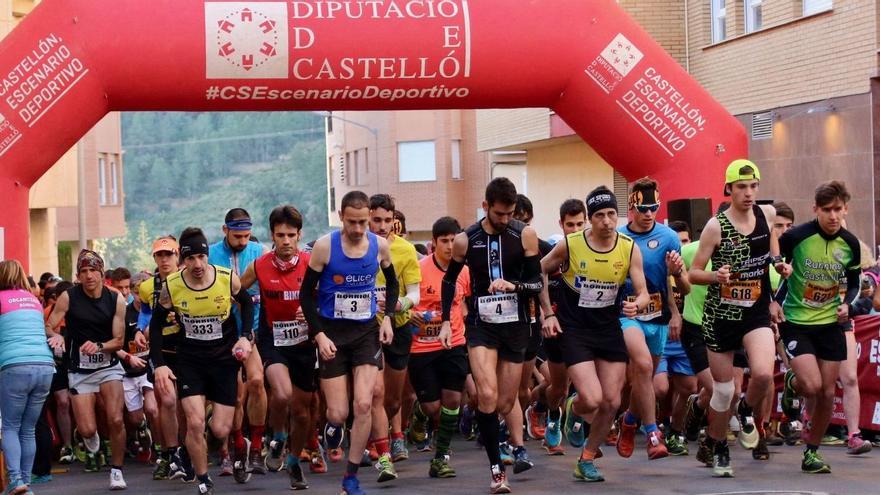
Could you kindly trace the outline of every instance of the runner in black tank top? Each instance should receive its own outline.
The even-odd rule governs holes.
[[[101,443],[97,431],[94,394],[100,394],[103,403],[107,429],[110,436],[112,450],[110,489],[125,489],[126,485],[122,472],[125,450],[126,436],[123,418],[123,379],[124,371],[115,354],[123,345],[126,308],[124,298],[104,286],[104,261],[96,252],[82,249],[77,260],[77,278],[80,283],[62,294],[58,299],[47,321],[47,333],[51,347],[60,348],[62,337],[53,331],[64,318],[66,325],[64,341],[70,364],[68,377],[72,408],[75,413],[76,425],[87,449],[86,470],[94,472],[99,470],[97,453]]]
[[[752,405],[760,406],[772,391],[772,376],[775,359],[775,340],[770,325],[769,305],[770,297],[769,268],[773,263],[778,272],[788,277],[792,267],[781,262],[778,240],[769,223],[775,218],[775,209],[769,205],[760,206],[755,203],[761,175],[756,165],[748,160],[736,160],[727,167],[725,182],[725,194],[732,197],[730,209],[709,220],[701,236],[699,248],[689,272],[692,283],[709,285],[703,317],[704,332],[713,382],[713,393],[709,404],[716,414],[710,416],[706,445],[714,450],[713,475],[717,477],[732,477],[726,431],[735,392],[733,365],[734,351],[744,347],[749,359],[750,379],[746,397],[738,404],[737,413],[742,429],[738,438],[743,448],[752,449],[758,445],[761,433],[757,427],[763,418],[753,416]],[[710,258],[714,272],[704,271]]]
[[[470,268],[472,300],[466,321],[466,332],[471,370],[478,390],[477,420],[490,464],[492,478],[490,493],[508,493],[509,489],[498,446],[498,413],[505,415],[514,407],[521,377],[523,359],[529,336],[528,300],[541,292],[542,286],[537,236],[534,230],[513,218],[517,197],[515,186],[507,178],[495,178],[487,187],[483,208],[487,216],[455,237],[452,260],[443,281],[442,294],[443,322],[440,335],[450,331],[450,314],[458,276],[465,264]]]

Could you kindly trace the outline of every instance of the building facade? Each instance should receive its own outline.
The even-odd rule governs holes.
[[[105,117],[32,186],[30,193],[30,250],[29,271],[37,276],[44,271],[59,273],[59,266],[71,266],[67,258],[59,264],[59,251],[66,257],[76,257],[80,235],[79,218],[84,220],[87,245],[94,239],[118,236],[125,234],[123,171],[120,114],[112,113]],[[0,37],[5,36],[38,4],[40,0],[0,0]],[[84,209],[79,208],[80,179],[84,184]]]
[[[878,3],[864,0],[620,0],[619,4],[693,76],[744,125],[750,140],[749,155],[762,169],[762,198],[786,202],[794,209],[798,223],[812,218],[813,192],[819,182],[834,179],[845,180],[852,194],[848,219],[849,229],[873,248],[880,243],[880,197],[875,179],[880,171],[880,107],[878,52]],[[543,238],[557,232],[558,205],[569,196],[583,199],[592,188],[604,184],[617,191],[623,212],[628,179],[621,176],[549,109],[476,110],[474,130],[478,161],[488,170],[472,177],[481,182],[471,187],[478,192],[491,177],[509,176],[535,204],[535,227]],[[418,194],[427,199],[449,188],[438,175],[434,189]],[[449,202],[431,208],[431,215],[451,211],[463,201],[453,201],[449,210],[440,209]],[[396,146],[381,133],[371,137],[382,147]],[[399,196],[396,181],[388,180],[383,183],[386,192]],[[708,197],[708,192],[695,190],[690,200]],[[353,121],[365,113],[347,112]],[[687,169],[682,169],[681,180],[687,180]],[[461,198],[470,205],[477,200]],[[340,151],[349,152],[344,142]]]

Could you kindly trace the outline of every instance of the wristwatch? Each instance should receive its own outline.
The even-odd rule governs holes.
[[[104,347],[104,344],[101,342],[97,342],[99,343],[96,343],[97,348],[99,352],[103,351]]]

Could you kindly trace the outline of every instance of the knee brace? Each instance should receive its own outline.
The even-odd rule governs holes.
[[[718,382],[713,380],[713,392],[709,404],[712,409],[719,412],[727,411],[730,407],[735,391],[735,384],[733,379],[727,382]]]

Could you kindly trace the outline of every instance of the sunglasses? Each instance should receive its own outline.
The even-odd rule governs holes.
[[[649,212],[655,213],[659,210],[660,204],[656,203],[657,204],[645,204],[635,205],[635,207],[638,212],[643,214]]]

